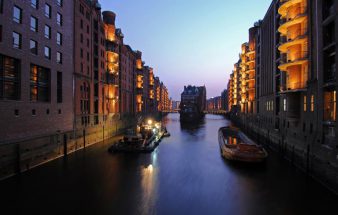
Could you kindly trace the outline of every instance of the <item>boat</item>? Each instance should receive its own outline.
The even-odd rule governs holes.
[[[163,137],[170,137],[171,135],[164,126],[163,132],[164,130]]]
[[[117,152],[130,152],[145,153],[149,153],[155,150],[155,149],[159,144],[161,140],[164,136],[166,129],[162,127],[161,123],[153,123],[149,121],[148,124],[143,124],[139,127],[138,132],[130,132],[127,134],[121,139],[109,147],[108,151],[112,153]]]
[[[261,146],[257,144],[249,138],[242,132],[236,127],[227,126],[225,127],[221,127],[218,132],[218,136],[221,153],[222,157],[228,160],[247,162],[262,162],[267,158],[268,154],[266,150]]]

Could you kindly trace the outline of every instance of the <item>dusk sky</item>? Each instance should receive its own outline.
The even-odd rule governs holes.
[[[116,23],[118,28],[121,28],[125,36],[124,42],[136,50],[142,51],[145,63],[154,68],[155,75],[158,75],[168,88],[170,96],[175,100],[179,100],[184,85],[206,85],[208,98],[220,95],[222,90],[226,88],[227,81],[234,64],[238,59],[241,43],[248,41],[248,29],[253,26],[254,22],[263,18],[272,0],[211,0],[207,1],[197,0],[101,0],[102,10],[113,10],[117,15]]]

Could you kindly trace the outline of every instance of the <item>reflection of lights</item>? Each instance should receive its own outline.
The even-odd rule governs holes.
[[[148,170],[151,174],[153,171],[153,165],[151,164],[145,169]]]

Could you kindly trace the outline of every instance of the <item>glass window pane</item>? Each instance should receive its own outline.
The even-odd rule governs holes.
[[[57,24],[61,26],[62,26],[62,15],[59,13],[57,13]]]
[[[33,8],[38,9],[38,0],[31,0],[31,5]]]
[[[21,35],[19,33],[13,32],[13,47],[16,48],[21,49]]]
[[[50,39],[51,35],[51,28],[47,25],[45,25],[45,37],[49,39]]]
[[[22,21],[22,9],[17,6],[14,6],[13,11],[13,20],[18,23],[21,23]]]
[[[62,45],[62,34],[58,32],[57,35],[57,43],[58,45]]]
[[[31,53],[35,54],[36,56],[38,54],[37,43],[36,41],[32,40],[30,40],[30,47]]]
[[[35,32],[39,31],[38,30],[38,22],[37,18],[33,17],[31,17],[31,23],[30,21],[31,30]]]
[[[57,0],[57,5],[61,7],[63,6],[63,0]]]
[[[51,52],[49,47],[45,46],[44,51],[45,57],[48,59],[50,59],[50,52]]]
[[[49,18],[51,18],[51,6],[47,4],[45,4],[45,16]]]

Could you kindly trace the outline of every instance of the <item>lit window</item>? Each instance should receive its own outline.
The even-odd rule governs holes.
[[[325,92],[324,93],[324,121],[336,121],[336,91],[327,91]]]
[[[334,121],[336,121],[336,117],[337,105],[337,100],[336,102],[337,98],[336,91],[334,91],[333,100],[334,101],[333,104],[334,108],[333,106],[333,117]]]
[[[311,95],[311,112],[314,112],[314,95]]]
[[[63,23],[62,16],[60,13],[57,13],[57,24],[61,26],[62,26]]]
[[[21,49],[21,43],[22,37],[21,39],[21,34],[14,32],[13,33],[13,48]]]
[[[36,41],[32,40],[30,40],[30,49],[31,53],[37,55],[38,53],[38,46]]]
[[[51,37],[51,27],[47,25],[45,25],[45,38],[50,39]]]
[[[57,53],[57,63],[62,64],[62,53],[58,52]]]
[[[2,55],[0,53],[0,99],[13,100],[19,100],[20,98],[20,61],[16,59]]]
[[[31,64],[30,79],[30,100],[33,101],[47,102],[50,101],[50,70],[46,68]]]
[[[45,4],[45,16],[49,18],[51,18],[51,6],[47,4]]]
[[[283,100],[283,110],[286,111],[287,111],[287,101],[285,97]]]
[[[305,113],[307,110],[307,96],[304,96],[303,99],[303,109]]]
[[[38,30],[38,19],[32,16],[31,15],[30,26],[31,30],[35,32],[39,31]]]
[[[14,6],[13,11],[13,20],[16,22],[20,24],[22,23],[22,9],[17,6]]]
[[[31,0],[31,6],[36,9],[38,9],[38,5],[39,1],[37,0]]]
[[[58,32],[57,33],[57,38],[56,36],[57,40],[57,44],[61,46],[62,44],[62,34]]]
[[[50,47],[45,46],[44,51],[45,58],[50,60],[51,58],[51,51]]]

